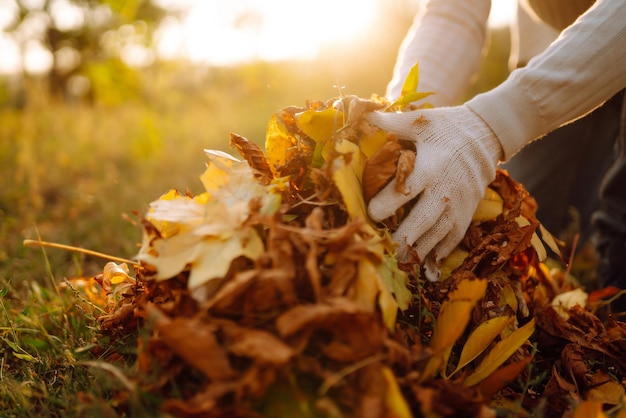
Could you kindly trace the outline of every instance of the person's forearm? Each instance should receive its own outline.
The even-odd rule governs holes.
[[[583,116],[626,87],[626,1],[598,0],[596,4],[563,33],[545,52],[532,59],[526,67],[512,72],[508,79],[495,89],[477,96],[467,103],[491,128],[501,141],[505,154],[503,159],[508,160],[512,155],[528,143],[569,122]]]
[[[387,89],[387,97],[393,100],[399,97],[403,82],[409,70],[415,63],[419,63],[420,91],[434,91],[435,95],[429,97],[429,102],[436,106],[456,105],[466,90],[472,78],[477,72],[481,62],[486,36],[486,30],[491,0],[428,0],[423,7],[401,46],[393,77]]]

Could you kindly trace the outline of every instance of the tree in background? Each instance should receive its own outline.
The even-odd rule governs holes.
[[[154,59],[154,52],[151,47],[153,33],[162,19],[170,13],[151,0],[4,0],[5,10],[13,10],[11,22],[5,27],[5,31],[16,43],[20,49],[22,77],[27,77],[26,64],[27,54],[37,54],[39,66],[38,71],[46,79],[51,96],[57,99],[65,99],[79,97],[91,97],[107,91],[111,84],[115,84],[117,93],[126,91],[130,95],[137,89],[133,71],[129,70],[128,65],[147,65]]]

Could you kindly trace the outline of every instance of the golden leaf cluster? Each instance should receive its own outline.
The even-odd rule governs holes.
[[[201,177],[205,192],[193,197],[172,190],[151,204],[142,221],[144,235],[134,277],[120,265],[109,264],[99,279],[110,297],[108,313],[99,318],[103,332],[117,339],[146,324],[150,334],[139,342],[135,379],[144,389],[163,399],[161,410],[170,415],[184,417],[352,417],[495,416],[497,410],[509,416],[524,416],[540,408],[547,417],[589,411],[600,417],[603,405],[619,410],[624,403],[624,387],[619,379],[626,371],[620,350],[626,345],[626,326],[614,319],[604,324],[591,309],[600,298],[575,289],[563,276],[551,274],[543,262],[549,252],[558,256],[558,244],[535,218],[536,204],[523,187],[501,170],[487,191],[461,244],[442,262],[439,282],[425,280],[417,254],[398,264],[391,236],[405,210],[378,224],[367,217],[366,202],[396,176],[400,189],[415,160],[411,146],[368,124],[363,116],[372,111],[400,111],[429,94],[418,92],[416,67],[397,102],[349,97],[307,102],[305,106],[279,109],[268,122],[264,149],[240,135],[231,134],[231,143],[242,159],[217,151],[207,151],[207,169]],[[549,394],[550,404],[540,401]]]

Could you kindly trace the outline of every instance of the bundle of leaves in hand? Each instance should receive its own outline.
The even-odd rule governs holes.
[[[618,348],[626,342],[626,329],[619,323],[592,322],[597,340],[584,342],[583,324],[571,320],[594,316],[580,307],[552,307],[551,301],[565,289],[565,281],[552,277],[542,261],[546,254],[545,244],[559,251],[540,226],[534,214],[536,205],[527,192],[504,172],[499,172],[486,194],[462,243],[443,263],[440,282],[424,280],[418,260],[398,264],[390,235],[404,211],[378,225],[368,220],[366,202],[395,176],[398,180],[411,171],[414,149],[368,123],[362,115],[375,110],[394,111],[427,94],[417,93],[417,79],[408,82],[400,102],[350,97],[308,103],[302,108],[288,107],[276,112],[268,123],[265,149],[234,133],[230,140],[242,159],[217,151],[206,151],[208,166],[201,179],[206,191],[196,197],[171,191],[152,203],[143,220],[144,235],[134,279],[109,265],[100,279],[111,295],[109,313],[99,318],[103,331],[116,338],[133,333],[138,324],[148,324],[149,335],[139,346],[135,380],[146,390],[162,397],[162,411],[182,417],[345,417],[479,416],[500,409],[517,412],[539,406],[539,388],[535,398],[511,382],[532,380],[532,366],[540,356],[543,366],[534,366],[547,376],[542,384],[556,400],[545,407],[561,414],[571,406],[555,401],[572,395],[567,380],[582,378],[612,386],[602,401],[620,403],[619,381],[603,379],[609,374],[591,366],[571,374],[571,359],[589,350],[601,354],[614,370],[625,371]],[[561,348],[572,346],[561,370],[551,368]],[[590,383],[579,389],[580,400],[604,391]],[[537,352],[534,339],[539,333],[550,352]]]

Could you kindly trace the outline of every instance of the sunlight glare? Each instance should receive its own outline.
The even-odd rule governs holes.
[[[194,3],[178,34],[172,33],[178,39],[174,41],[163,38],[163,43],[169,51],[160,51],[166,55],[183,55],[196,62],[224,65],[257,60],[275,61],[286,59],[312,59],[328,44],[353,39],[368,29],[368,24],[373,21],[377,0],[318,0],[314,2],[287,0],[239,0],[235,1],[207,0]]]
[[[517,0],[500,0],[496,1],[491,1],[491,9],[489,17],[489,25],[492,27],[503,27],[511,24],[515,18],[517,5]]]

